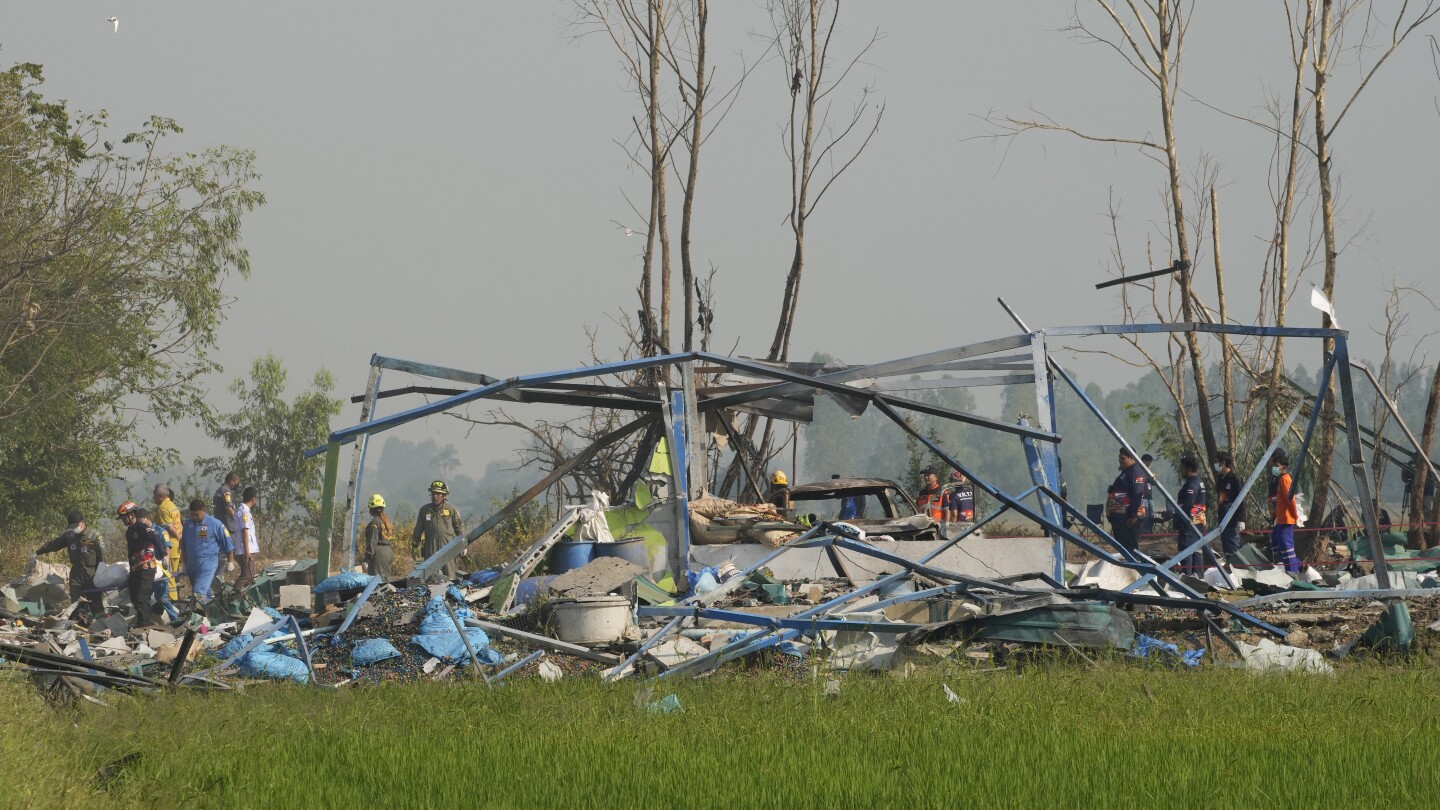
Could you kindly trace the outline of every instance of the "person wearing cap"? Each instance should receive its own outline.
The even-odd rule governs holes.
[[[365,560],[367,572],[386,582],[392,578],[393,553],[392,542],[394,538],[393,525],[385,512],[386,502],[381,494],[373,494],[370,498],[368,504],[371,519],[364,531],[366,555]]]
[[[782,470],[775,470],[770,477],[770,485],[766,495],[766,502],[773,505],[782,512],[792,507],[790,496],[790,488],[786,473]]]
[[[1271,457],[1271,470],[1272,478],[1269,489],[1269,500],[1272,508],[1273,520],[1271,535],[1271,545],[1272,563],[1283,566],[1288,574],[1297,575],[1302,572],[1302,565],[1296,554],[1294,544],[1294,531],[1298,518],[1293,478],[1288,471],[1288,456],[1283,449],[1277,449]]]
[[[455,537],[463,533],[462,517],[457,509],[447,502],[448,487],[444,481],[436,480],[429,486],[431,501],[420,508],[412,535],[412,550],[418,549],[422,559],[428,559]],[[446,580],[453,578],[456,573],[453,563],[447,561],[441,572]],[[439,576],[432,573],[432,579]]]
[[[1122,546],[1132,551],[1137,551],[1141,520],[1145,517],[1145,500],[1149,490],[1149,483],[1145,472],[1130,449],[1121,446],[1118,456],[1119,473],[1107,492],[1106,511],[1113,538]]]
[[[94,583],[94,577],[100,563],[104,561],[103,542],[98,532],[88,527],[80,510],[71,510],[67,516],[69,527],[56,538],[38,548],[32,556],[36,556],[66,549],[70,564],[69,581],[69,594],[72,601],[82,601],[82,609],[93,617],[103,614],[103,605],[99,592]]]
[[[1223,552],[1228,555],[1238,552],[1241,545],[1240,533],[1245,527],[1244,504],[1239,497],[1242,486],[1240,479],[1233,469],[1233,457],[1228,451],[1218,451],[1212,463],[1212,467],[1217,477],[1216,493],[1218,510],[1223,527],[1221,537]]]
[[[219,567],[220,556],[225,555],[233,562],[234,556],[231,538],[223,523],[207,513],[206,504],[201,498],[190,501],[189,508],[192,517],[183,524],[181,540],[183,564],[186,576],[190,581],[193,594],[203,603],[211,598],[211,587]]]
[[[963,472],[956,470],[951,473],[951,483],[947,485],[946,490],[948,505],[948,519],[955,522],[973,522],[975,511],[975,495],[974,486]]]
[[[926,515],[938,522],[945,522],[948,517],[948,498],[939,485],[938,473],[935,468],[928,466],[921,470],[920,475],[922,488],[916,496],[917,514]]]
[[[156,579],[157,561],[165,557],[165,543],[151,523],[139,521],[142,511],[134,501],[126,501],[118,507],[117,514],[124,527],[129,568],[128,581],[128,592],[136,615],[134,626],[143,627],[151,625],[153,621],[150,605]]]
[[[152,498],[155,504],[153,523],[167,534],[170,571],[178,572],[180,564],[180,539],[182,528],[182,515],[173,500],[173,491],[166,485],[157,483],[152,492]]]

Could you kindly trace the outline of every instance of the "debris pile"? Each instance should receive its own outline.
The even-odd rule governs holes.
[[[102,700],[104,690],[155,691],[171,688],[231,689],[237,679],[284,681],[321,687],[463,679],[493,686],[515,675],[544,679],[697,675],[740,659],[749,667],[811,677],[822,665],[827,672],[891,670],[904,674],[937,661],[981,671],[999,671],[1041,652],[1095,663],[1098,654],[1180,668],[1224,664],[1256,671],[1329,672],[1332,660],[1356,653],[1406,655],[1418,648],[1415,616],[1433,631],[1440,628],[1440,595],[1376,602],[1373,575],[1356,576],[1327,589],[1268,570],[1237,568],[1206,579],[1184,578],[1186,589],[1138,586],[1138,572],[1103,562],[1073,565],[1068,587],[1040,573],[989,580],[933,567],[936,552],[914,561],[893,553],[894,543],[864,543],[847,524],[820,523],[743,569],[732,562],[687,572],[686,590],[677,594],[673,579],[618,557],[602,557],[555,575],[535,575],[546,555],[527,549],[510,565],[437,583],[387,582],[348,571],[313,584],[313,560],[274,563],[244,592],[229,590],[206,605],[189,604],[173,627],[131,627],[123,598],[111,593],[103,615],[86,617],[65,598],[63,571],[37,567],[3,590],[0,662],[27,671],[46,692],[68,699]],[[806,547],[862,555],[892,570],[863,581],[838,576],[782,581],[770,566],[780,555]],[[1433,573],[1392,574],[1392,590],[1431,588]],[[657,700],[648,711],[677,710]]]

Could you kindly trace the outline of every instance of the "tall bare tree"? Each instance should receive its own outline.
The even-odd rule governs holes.
[[[1338,127],[1379,70],[1412,33],[1440,12],[1435,2],[1417,3],[1401,2],[1388,21],[1389,42],[1378,39],[1373,23],[1380,20],[1381,9],[1371,0],[1318,0],[1320,9],[1313,64],[1313,98],[1314,148],[1320,196],[1321,227],[1324,241],[1324,268],[1323,293],[1334,301],[1340,247],[1337,232],[1331,143]],[[1326,509],[1335,440],[1333,384],[1325,399],[1318,442],[1314,508],[1316,514],[1323,515]],[[1340,112],[1333,121],[1327,121],[1327,91],[1336,66],[1333,56],[1347,50],[1354,54],[1362,77],[1348,96],[1340,99]],[[1359,40],[1356,46],[1348,48],[1346,38],[1357,27]],[[1333,340],[1326,339],[1324,349],[1326,359],[1334,352]],[[1330,315],[1322,313],[1322,327],[1332,327]],[[1367,66],[1365,53],[1379,50]]]
[[[845,115],[835,114],[833,94],[882,36],[878,31],[847,61],[836,61],[830,52],[841,5],[840,0],[772,0],[769,7],[774,33],[774,46],[780,55],[791,97],[789,116],[782,130],[782,142],[791,173],[791,200],[785,219],[793,235],[793,251],[781,300],[780,312],[768,359],[785,361],[789,354],[805,260],[806,227],[811,215],[834,183],[853,165],[878,131],[885,109],[884,103],[872,103],[873,87],[865,85]],[[828,72],[838,69],[838,75],[831,79]]]
[[[1174,263],[1182,268],[1179,275],[1181,317],[1188,323],[1198,319],[1191,288],[1193,268],[1182,166],[1180,161],[1175,116],[1185,38],[1194,10],[1194,3],[1175,0],[1093,0],[1085,5],[1097,8],[1109,28],[1108,32],[1088,22],[1077,9],[1067,29],[1083,44],[1100,44],[1113,50],[1155,90],[1160,112],[1162,137],[1159,142],[1146,138],[1100,136],[1060,124],[1046,115],[1035,118],[996,115],[987,119],[999,137],[1010,137],[1032,130],[1065,132],[1093,142],[1136,145],[1164,167],[1168,186],[1167,208],[1172,222],[1170,235]],[[1205,457],[1212,456],[1217,450],[1203,356],[1196,334],[1186,333],[1184,340]],[[1182,411],[1186,409],[1185,401],[1176,403]]]

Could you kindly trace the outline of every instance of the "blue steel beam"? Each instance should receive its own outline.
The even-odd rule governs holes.
[[[1224,334],[1265,337],[1340,338],[1349,335],[1345,330],[1318,328],[1251,326],[1186,322],[1182,323],[1128,324],[1056,327],[1046,327],[1045,332],[1052,337],[1135,334],[1195,333]]]
[[[1296,471],[1293,479],[1298,483],[1301,479],[1300,468],[1305,462],[1310,442],[1323,410],[1323,404],[1328,392],[1331,379],[1335,366],[1334,356],[1326,358],[1320,381],[1312,408],[1312,412],[1295,459]]]
[[[796,386],[825,391],[844,397],[875,402],[883,401],[905,409],[1049,442],[1059,442],[1061,437],[1049,432],[1031,429],[930,404],[882,394],[838,383],[832,383],[821,377],[810,377],[772,368],[764,365],[708,353],[700,353],[703,359],[736,370],[759,376],[766,376],[787,381]],[[735,397],[720,397],[704,401],[701,405],[702,410],[711,411],[723,408]],[[748,397],[757,392],[734,396]]]
[[[1390,579],[1382,545],[1377,541],[1380,536],[1375,503],[1372,499],[1368,470],[1358,438],[1359,433],[1347,341],[1343,335],[1335,339],[1333,356],[1340,382],[1340,397],[1347,435],[1357,438],[1346,443],[1349,448],[1349,460],[1367,536],[1372,538],[1372,549],[1379,549],[1380,553],[1373,554],[1374,571],[1379,589],[1390,589]]]
[[[832,547],[841,548],[868,556],[900,566],[905,569],[933,579],[941,579],[965,583],[975,587],[984,587],[1007,593],[1020,593],[1026,590],[982,578],[969,576],[933,567],[927,564],[916,562],[881,550],[872,546],[844,537],[837,537],[832,540]]]
[[[798,393],[813,389],[812,381],[819,380],[829,384],[835,384],[870,378],[879,378],[930,370],[946,363],[992,354],[1028,345],[1029,335],[998,339],[968,346],[945,349],[920,355],[863,366],[854,366],[818,376],[796,375],[801,381],[784,382],[771,386],[716,398],[709,401],[714,408],[727,408],[745,402]],[[775,377],[774,372],[794,373],[767,365],[737,358],[724,357],[723,360],[744,363],[750,368],[765,368],[769,373],[764,376]],[[706,358],[714,362],[722,356],[706,353]]]
[[[763,616],[740,611],[714,608],[671,606],[639,606],[637,610],[637,616],[650,618],[669,617],[703,619],[751,625],[775,630],[792,629],[817,632],[824,631],[844,631],[873,632],[883,634],[903,634],[919,628],[924,625],[911,623],[859,621],[846,619],[809,618],[805,619]]]
[[[465,404],[529,385],[632,371],[668,365],[697,357],[696,352],[650,357],[602,365],[513,377],[485,385],[466,392],[381,418],[333,432],[329,437],[331,442],[344,444],[352,441],[360,435],[381,432],[420,418],[446,411]],[[307,457],[324,451],[322,446],[306,452]]]
[[[393,370],[403,371],[419,375],[463,382],[478,386],[489,385],[499,381],[499,379],[480,373],[450,368],[432,364],[389,357],[376,354],[371,358],[371,365]]]

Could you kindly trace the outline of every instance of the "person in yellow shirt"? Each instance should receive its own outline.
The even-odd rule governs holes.
[[[168,555],[170,572],[179,574],[180,570],[180,540],[182,528],[182,518],[179,510],[172,500],[173,494],[169,487],[163,484],[157,484],[153,490],[152,497],[156,507],[153,518],[154,524],[166,532],[170,546]]]

